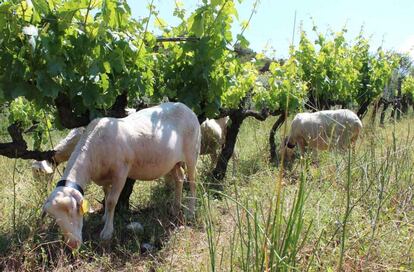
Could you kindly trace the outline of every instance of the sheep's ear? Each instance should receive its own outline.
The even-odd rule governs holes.
[[[85,199],[82,199],[81,201],[79,210],[81,215],[82,215],[88,212],[90,207],[90,206],[89,202]]]

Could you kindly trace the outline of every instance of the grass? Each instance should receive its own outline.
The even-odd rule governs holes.
[[[178,224],[167,211],[172,202],[172,194],[161,181],[137,183],[131,198],[132,212],[116,216],[114,240],[106,244],[99,241],[99,233],[102,227],[99,201],[103,198],[100,188],[94,185],[89,186],[86,195],[96,212],[86,216],[83,230],[85,243],[78,253],[71,254],[63,244],[56,224],[51,220],[40,221],[41,206],[54,185],[32,180],[30,162],[0,157],[0,252],[0,269],[7,271],[70,271],[74,270],[91,271],[242,271],[358,271],[414,271],[414,213],[413,148],[414,134],[411,127],[412,117],[408,117],[397,123],[389,123],[383,128],[373,126],[369,119],[365,120],[363,134],[357,145],[355,153],[319,153],[318,161],[314,162],[307,158],[295,162],[283,175],[280,205],[276,205],[274,187],[280,170],[267,162],[268,153],[267,138],[274,119],[261,122],[249,119],[242,126],[237,145],[238,158],[234,165],[230,164],[225,184],[225,190],[217,200],[206,188],[209,162],[207,158],[203,158],[199,165],[197,215],[195,220],[184,225]],[[124,226],[131,221],[138,221],[144,225],[144,232],[137,234],[128,232]],[[141,246],[144,242],[153,245],[154,251],[141,253]],[[53,133],[55,143],[62,134]]]

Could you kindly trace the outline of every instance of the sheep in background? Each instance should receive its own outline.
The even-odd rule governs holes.
[[[66,137],[58,143],[56,147],[54,148],[55,152],[53,159],[54,161],[57,165],[68,160],[84,132],[85,132],[85,127],[81,127],[73,129],[72,129]]]
[[[33,161],[32,164],[31,169],[32,167],[32,174],[34,179],[37,180],[42,180],[51,181],[53,176],[54,170],[51,163],[45,160],[41,161]]]
[[[45,160],[43,161],[32,161],[32,171],[34,179],[39,180],[44,180],[50,181],[53,176],[54,168],[61,163],[67,161],[75,148],[76,145],[85,131],[85,127],[81,127],[72,129],[66,137],[60,141],[54,149],[55,153],[53,159],[53,163]],[[127,115],[129,115],[136,112],[136,109],[126,108],[125,111]]]
[[[201,125],[201,146],[200,155],[205,155],[209,154],[211,158],[212,165],[217,164],[218,154],[224,144],[227,132],[227,126],[229,121],[229,117],[228,116],[218,119],[206,119]]]
[[[337,110],[328,110],[309,113],[298,113],[292,121],[289,135],[282,142],[280,150],[280,155],[284,154],[285,159],[288,161],[292,160],[294,153],[294,148],[298,145],[302,155],[305,153],[305,147],[307,146],[311,148],[315,156],[318,149],[319,150],[326,150],[336,148],[343,150],[347,148],[351,145],[354,146],[362,127],[362,122],[355,113],[347,109],[341,109]]]
[[[201,140],[200,155],[210,155],[211,161],[211,168],[217,163],[218,155],[223,145],[224,145],[227,131],[227,125],[229,120],[229,116],[217,119],[207,119],[202,123],[200,127],[201,131]],[[165,175],[164,179],[166,186],[170,189],[174,188],[174,178],[170,175]],[[234,165],[233,163],[233,174],[234,172]],[[183,171],[183,169],[180,170]]]
[[[71,130],[67,136],[58,143],[54,149],[55,153],[53,157],[53,163],[45,160],[43,161],[32,161],[32,169],[33,177],[38,180],[41,179],[51,180],[54,172],[54,167],[63,162],[67,161],[75,148],[76,145],[85,131],[85,127],[80,127]]]
[[[191,196],[189,207],[190,214],[194,216],[196,191],[195,185],[196,165],[200,149],[200,127],[196,115],[182,103],[165,103],[158,106],[145,109],[120,119],[112,118],[102,118],[96,119],[91,122],[77,145],[68,162],[61,180],[46,201],[43,207],[43,211],[53,216],[62,230],[69,247],[76,248],[82,243],[83,214],[86,208],[83,192],[91,180],[105,189],[105,200],[104,227],[100,234],[101,239],[107,240],[111,238],[113,233],[113,221],[115,207],[127,177],[140,180],[153,180],[170,173],[175,179],[175,201],[173,206],[176,214],[180,208],[184,178],[180,166],[185,163],[190,186]]]

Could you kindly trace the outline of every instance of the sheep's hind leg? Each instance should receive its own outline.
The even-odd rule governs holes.
[[[175,187],[175,179],[174,175],[173,171],[170,172],[164,176],[164,180],[166,188],[167,188],[172,191]]]
[[[173,207],[172,211],[173,215],[178,216],[181,208],[182,194],[183,184],[185,179],[183,171],[181,167],[181,163],[177,163],[174,167],[172,171],[170,172],[174,179],[175,183],[175,198]]]
[[[197,161],[193,162],[189,161],[191,162],[187,162],[187,172],[189,183],[191,195],[189,206],[189,210],[191,218],[192,216],[193,218],[195,214],[196,194],[196,185],[195,181],[196,175],[196,162]]]

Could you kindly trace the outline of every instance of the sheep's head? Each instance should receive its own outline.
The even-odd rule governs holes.
[[[43,211],[52,216],[61,229],[65,238],[65,241],[71,249],[76,249],[82,244],[82,240],[83,215],[88,209],[87,201],[83,197],[81,193],[73,188],[60,186],[53,191],[43,206]]]
[[[53,168],[51,164],[47,161],[45,160],[43,161],[33,161],[32,164],[32,170],[33,178],[36,180],[45,180],[49,181],[52,177],[53,173]]]
[[[289,138],[287,137],[285,137],[281,143],[279,151],[279,155],[280,159],[283,155],[285,161],[288,162],[292,161],[294,159],[295,155],[295,149],[294,151],[295,145],[289,142]]]

